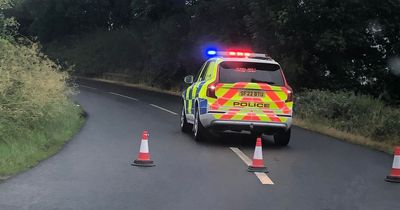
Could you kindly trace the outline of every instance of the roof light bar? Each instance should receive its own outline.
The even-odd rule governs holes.
[[[206,50],[206,56],[209,57],[227,57],[244,58],[248,58],[267,59],[271,59],[268,55],[264,54],[257,53],[253,53],[247,50],[234,50],[222,51],[218,51],[214,48],[210,48]]]
[[[262,58],[266,59],[270,58],[269,56],[265,54],[255,53],[243,51],[216,51],[216,55],[215,53],[214,56],[227,57],[241,57],[258,58]]]

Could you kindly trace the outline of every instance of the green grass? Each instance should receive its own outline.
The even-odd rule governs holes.
[[[17,173],[35,165],[40,161],[50,156],[60,149],[64,143],[72,137],[79,129],[84,121],[81,117],[82,110],[71,101],[71,97],[75,91],[72,87],[68,85],[69,75],[59,66],[47,57],[41,53],[37,45],[24,45],[8,41],[0,37],[0,156],[0,180]]]
[[[337,91],[307,90],[297,94],[297,100],[295,106],[296,109],[295,122],[298,126],[302,127],[325,134],[357,144],[363,145],[392,154],[394,146],[400,145],[400,108],[392,107],[386,105],[381,101],[370,96],[364,95],[358,95],[349,91]]]
[[[54,154],[69,140],[76,134],[84,123],[84,119],[81,115],[82,110],[74,104],[71,103],[64,106],[62,111],[56,118],[49,120],[44,120],[37,122],[34,126],[26,127],[10,123],[7,125],[2,127],[2,130],[10,133],[9,137],[4,139],[0,143],[0,179],[3,179],[37,165],[41,160],[45,159]]]
[[[294,125],[305,129],[325,135],[354,144],[365,146],[375,150],[381,151],[389,154],[393,154],[393,149],[399,142],[394,139],[389,139],[385,141],[377,141],[373,138],[358,134],[354,133],[351,133],[339,130],[323,123],[316,123],[315,120],[307,119],[301,119],[294,117]]]

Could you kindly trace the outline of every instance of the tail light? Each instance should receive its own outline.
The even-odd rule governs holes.
[[[285,102],[293,102],[293,94],[292,90],[288,90],[287,93],[287,98]]]
[[[208,85],[206,95],[208,96],[206,97],[217,98],[215,94],[216,85],[217,85],[216,83],[212,83]]]

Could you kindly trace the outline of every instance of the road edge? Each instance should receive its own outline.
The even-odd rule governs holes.
[[[346,142],[357,145],[364,146],[371,149],[389,154],[393,154],[394,145],[374,141],[370,138],[360,135],[346,132],[338,130],[337,129],[319,124],[312,123],[306,120],[300,119],[294,117],[293,124],[298,127],[327,136],[332,137],[338,140]],[[124,81],[113,80],[101,78],[95,78],[89,77],[77,76],[77,78],[114,84],[129,87],[131,87],[154,92],[162,93],[174,96],[180,96],[179,92],[172,91],[162,90],[158,88],[149,86],[145,84],[137,84],[131,83]]]
[[[95,78],[79,76],[76,76],[76,78],[80,79],[84,79],[88,80],[104,82],[112,84],[115,84],[123,86],[136,88],[144,90],[146,90],[154,92],[162,93],[174,96],[180,96],[180,94],[179,92],[164,90],[159,89],[161,88],[152,87],[145,84],[139,84],[131,83],[123,81],[113,80],[101,78]]]

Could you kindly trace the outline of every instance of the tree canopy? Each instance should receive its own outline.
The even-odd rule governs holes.
[[[70,35],[77,35],[100,29],[105,31],[128,30],[141,40],[140,52],[145,60],[136,60],[143,68],[156,72],[160,81],[181,79],[185,73],[195,72],[203,60],[201,50],[208,45],[249,47],[255,51],[268,53],[281,64],[290,82],[296,90],[302,88],[314,88],[335,90],[344,89],[362,93],[367,93],[394,103],[400,99],[400,60],[400,0],[351,0],[347,1],[333,0],[217,0],[65,0],[20,0],[14,1],[12,9],[6,9],[5,16],[16,17],[20,25],[19,33],[24,36],[36,37],[44,43],[64,38]],[[4,18],[0,17],[0,26],[4,29]]]

